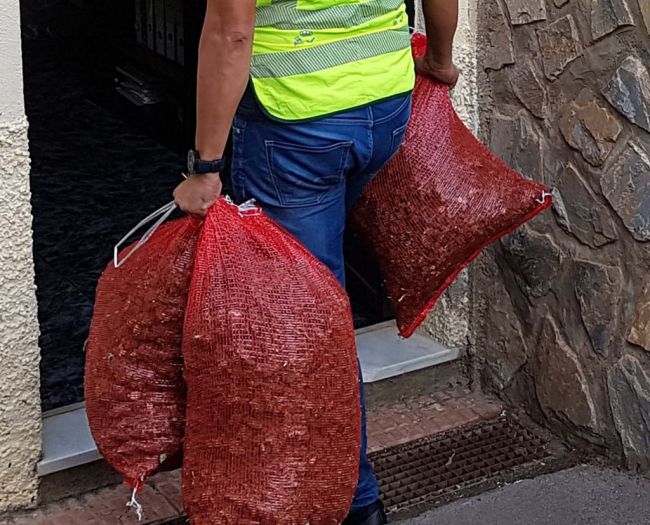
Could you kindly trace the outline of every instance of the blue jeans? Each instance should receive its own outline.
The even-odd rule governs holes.
[[[272,120],[263,113],[249,89],[239,107],[233,123],[233,153],[232,180],[234,196],[238,202],[254,198],[268,215],[292,233],[344,283],[343,236],[347,214],[362,192],[365,186],[396,152],[404,137],[411,110],[410,94],[303,123],[286,123]],[[379,498],[377,481],[366,454],[366,422],[362,380],[360,374],[362,434],[359,480],[351,510],[371,504]]]

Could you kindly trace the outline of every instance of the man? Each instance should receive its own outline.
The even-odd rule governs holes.
[[[233,136],[232,188],[238,202],[254,197],[265,212],[300,239],[344,284],[343,237],[346,215],[366,185],[396,151],[402,141],[409,118],[415,70],[453,87],[459,75],[452,61],[452,45],[458,17],[458,0],[422,0],[429,45],[427,55],[412,64],[408,23],[403,0],[209,0],[200,42],[198,70],[196,148],[187,155],[191,175],[173,193],[180,208],[191,214],[204,215],[220,194],[222,186],[218,172],[224,167],[221,158],[232,126]],[[343,525],[377,525],[386,523],[375,476],[366,456],[365,415],[362,386],[363,431],[359,481],[350,514]]]

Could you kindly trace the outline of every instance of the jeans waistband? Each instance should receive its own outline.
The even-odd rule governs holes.
[[[401,112],[411,99],[411,92],[380,100],[364,106],[343,111],[306,122],[318,122],[322,124],[330,123],[343,125],[348,124],[379,124],[389,120]],[[238,107],[237,114],[240,118],[258,120],[276,120],[267,115],[256,98],[250,82]],[[292,122],[276,121],[291,126]],[[302,120],[294,124],[306,124]]]

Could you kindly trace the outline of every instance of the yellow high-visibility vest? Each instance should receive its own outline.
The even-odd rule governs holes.
[[[307,120],[366,105],[380,100],[407,93],[413,89],[415,78],[413,61],[411,56],[408,18],[403,0],[257,0],[256,24],[251,69],[251,79],[257,99],[268,114],[277,119],[289,121]]]

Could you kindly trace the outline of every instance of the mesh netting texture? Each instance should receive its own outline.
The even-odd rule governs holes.
[[[185,319],[183,344],[188,400],[182,484],[184,505],[193,525],[234,524],[309,524],[313,525],[341,523],[350,507],[357,481],[360,441],[359,385],[354,334],[348,297],[333,275],[294,239],[257,209],[246,213],[221,198],[209,211],[199,240]]]
[[[489,244],[531,219],[551,204],[548,187],[525,178],[494,155],[474,137],[455,112],[450,99],[448,88],[427,78],[418,77],[413,95],[412,115],[403,145],[386,167],[367,187],[351,215],[351,225],[377,260],[393,306],[401,335],[409,337],[424,319],[444,291],[464,268]],[[426,47],[426,39],[419,35],[414,38],[414,54],[420,57]]]
[[[95,305],[86,352],[85,387],[86,408],[92,433],[102,455],[135,486],[154,471],[179,465],[185,421],[185,393],[181,351],[183,322],[196,245],[202,224],[194,218],[184,218],[164,225],[122,266],[117,269],[111,261],[98,282]],[[133,249],[133,244],[121,253],[122,258]]]

